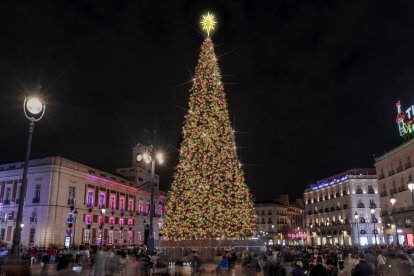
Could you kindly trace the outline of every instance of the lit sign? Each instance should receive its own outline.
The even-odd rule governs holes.
[[[349,177],[347,176],[341,176],[341,177],[334,179],[331,180],[321,184],[317,185],[311,185],[311,189],[314,190],[315,190],[330,186],[343,181],[347,179]]]
[[[398,126],[399,133],[401,137],[405,137],[409,135],[413,135],[414,133],[414,106],[409,107],[405,112],[402,111],[400,101],[396,102],[397,110],[396,122]]]
[[[288,238],[291,239],[299,239],[306,238],[307,236],[307,234],[305,233],[288,233]]]

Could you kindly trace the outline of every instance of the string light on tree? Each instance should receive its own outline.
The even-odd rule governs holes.
[[[164,238],[177,240],[188,239],[244,238],[252,237],[256,229],[256,222],[253,213],[253,205],[250,192],[245,182],[243,170],[238,159],[234,134],[229,117],[228,107],[221,78],[220,71],[214,49],[214,45],[209,36],[215,25],[214,15],[207,13],[201,23],[208,36],[202,45],[193,83],[190,92],[189,106],[183,127],[179,161],[173,176],[172,186],[168,196],[162,232]]]

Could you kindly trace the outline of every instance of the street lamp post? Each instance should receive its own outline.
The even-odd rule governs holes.
[[[73,214],[73,235],[72,248],[76,247],[75,246],[75,241],[76,225],[76,221],[78,213],[78,212],[76,209]]]
[[[360,244],[360,240],[359,227],[358,222],[359,216],[357,212],[355,212],[354,217],[356,222],[355,222],[357,230],[358,244],[359,246]]]
[[[412,196],[412,209],[414,209],[414,183],[410,175],[409,180],[408,187],[411,192]],[[413,238],[414,236],[414,223],[412,219],[413,229]]]
[[[160,165],[164,162],[164,158],[162,154],[163,153],[157,153],[155,157],[155,158],[150,155],[150,153],[156,153],[155,152],[154,146],[151,146],[151,152],[149,153],[144,153],[137,156],[137,161],[139,162],[143,161],[147,164],[151,163],[151,174],[150,201],[150,213],[149,230],[149,234],[147,240],[147,244],[148,252],[151,256],[152,255],[154,250],[154,235],[153,230],[154,206],[154,188],[155,182],[154,184],[155,172],[155,164],[157,160]]]
[[[396,245],[399,245],[398,235],[397,226],[397,220],[395,216],[394,217],[395,223],[395,227],[396,241]],[[391,194],[390,202],[392,205],[392,211],[394,214],[394,206],[397,200],[396,199],[393,194],[392,196]]]
[[[101,230],[100,245],[101,250],[102,250],[104,235],[104,230],[105,214],[106,211],[103,207],[101,210],[102,218],[102,222],[100,226]]]
[[[375,245],[377,245],[377,238],[376,223],[375,208],[374,206],[371,206],[371,209],[370,209],[372,217],[371,218],[373,223],[374,229],[373,229],[375,241]]]
[[[11,250],[12,255],[16,256],[20,255],[21,234],[22,230],[23,212],[23,208],[25,200],[27,185],[28,166],[29,162],[31,146],[33,132],[34,130],[34,123],[42,118],[44,114],[45,110],[45,102],[41,99],[37,97],[26,97],[24,101],[23,107],[25,116],[30,121],[29,126],[29,131],[26,150],[22,181],[21,192],[18,208],[16,220],[16,226],[14,231],[13,240],[13,244]]]

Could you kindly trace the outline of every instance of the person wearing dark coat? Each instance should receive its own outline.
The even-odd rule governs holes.
[[[279,261],[277,261],[277,262],[273,264],[273,269],[272,267],[273,273],[273,275],[276,276],[286,276],[286,271],[285,267],[281,265]]]
[[[302,261],[298,260],[295,265],[295,269],[292,272],[292,276],[305,276],[306,274],[306,272],[304,268],[303,270],[303,265]]]
[[[362,252],[359,253],[360,260],[358,264],[352,269],[351,275],[354,276],[372,276],[373,274],[373,269],[372,265],[365,260],[365,254]]]
[[[310,272],[310,276],[329,276],[328,270],[327,270],[323,264],[323,261],[321,257],[319,255],[317,258],[317,264],[312,268]]]
[[[332,260],[330,259],[329,258],[326,262],[326,266],[329,274],[329,276],[338,276],[338,270],[336,266]]]
[[[273,265],[270,260],[270,258],[265,255],[263,257],[262,267],[263,273],[264,276],[272,276],[273,274]]]

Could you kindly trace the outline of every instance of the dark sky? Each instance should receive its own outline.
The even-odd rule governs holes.
[[[5,1],[0,4],[0,162],[18,161],[24,158],[28,124],[22,112],[22,102],[25,94],[38,79],[42,81],[44,95],[48,98],[45,117],[36,125],[32,151],[33,158],[60,154],[112,172],[116,167],[128,166],[131,160],[131,147],[137,143],[139,130],[144,127],[157,128],[159,141],[168,154],[167,168],[160,168],[164,187],[168,188],[172,170],[176,162],[182,124],[188,99],[188,92],[203,37],[199,31],[198,23],[201,13],[207,10],[216,12],[220,25],[213,38],[221,67],[232,118],[235,124],[239,153],[246,172],[247,183],[259,199],[272,198],[284,193],[299,197],[306,186],[320,179],[350,168],[373,166],[373,153],[378,155],[401,143],[395,122],[396,109],[394,103],[399,99],[407,106],[414,103],[414,1],[309,1],[287,0],[263,1],[177,1],[118,1]]]

